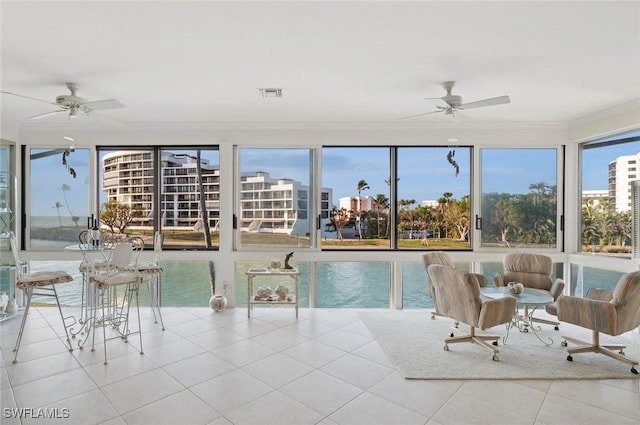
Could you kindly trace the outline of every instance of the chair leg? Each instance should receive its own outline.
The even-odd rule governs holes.
[[[67,325],[67,322],[64,316],[55,285],[56,284],[52,284],[51,286],[56,300],[56,304],[58,308],[62,322],[66,337],[66,340],[69,346],[69,352],[73,351],[73,349],[72,344]],[[72,325],[69,326],[73,326],[73,323]]]
[[[567,349],[568,354],[567,358],[568,362],[573,360],[572,354],[590,352],[602,354],[611,358],[632,365],[631,372],[637,375],[638,371],[634,368],[640,363],[638,361],[624,356],[623,349],[627,346],[619,344],[614,344],[600,345],[599,340],[599,332],[594,330],[592,334],[592,343],[588,343],[574,338],[563,336],[563,340],[562,345],[566,346],[568,341],[578,345],[578,347]],[[611,350],[618,350],[618,353],[615,352]]]
[[[16,343],[13,350],[15,354],[14,355],[13,363],[17,363],[17,357],[24,331],[24,329],[30,306],[33,293],[33,286],[25,286],[23,289],[26,295],[26,300],[27,298],[26,304],[17,338]]]
[[[106,330],[107,322],[105,314],[104,298],[101,301],[101,307],[102,315],[101,320],[103,332],[103,339],[104,361],[104,365],[108,365],[107,354],[107,345]],[[103,288],[102,291],[102,296],[104,297],[104,292],[109,292],[107,288]],[[109,297],[109,294],[107,294],[107,297]]]
[[[464,332],[459,329],[459,323],[458,321],[454,321],[454,325],[451,329],[450,337],[454,337],[456,333],[457,334],[460,335],[464,335]],[[447,317],[449,316],[447,316],[434,311],[432,311],[431,314],[431,319],[434,320],[436,316]],[[163,326],[163,331],[164,329],[164,324]]]
[[[141,320],[139,306],[139,289],[140,285],[138,284],[136,287],[135,291],[136,305],[138,324],[138,330],[140,346],[140,354],[144,354],[142,339]]]
[[[158,316],[160,319],[160,326],[162,326],[162,330],[164,330],[164,320],[162,320],[162,313],[160,310],[160,287],[161,283],[160,278],[160,273],[155,273],[149,277],[148,284],[149,293],[149,297],[151,300],[151,310],[153,313],[153,319],[154,323],[158,323]],[[156,310],[158,310],[158,314],[156,317]]]
[[[476,335],[474,326],[470,326],[469,334],[457,336],[449,337],[444,340],[445,344],[444,349],[448,351],[448,344],[453,343],[470,342],[475,343],[493,353],[493,360],[497,361],[498,359],[497,354],[499,350],[495,345],[489,344],[485,341],[496,341],[500,339],[500,336],[488,335]]]

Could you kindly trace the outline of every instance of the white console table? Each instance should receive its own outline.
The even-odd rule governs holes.
[[[298,309],[299,305],[298,301],[299,285],[299,277],[300,273],[297,268],[289,269],[254,268],[249,268],[246,272],[248,279],[247,301],[248,315],[250,319],[253,306],[257,304],[264,305],[287,305],[295,307],[296,319],[298,316]],[[263,299],[256,299],[257,294],[254,291],[254,278],[259,277],[277,277],[279,276],[292,278],[294,285],[293,292],[292,294],[291,287],[288,294],[291,300],[283,300],[275,299],[271,300]],[[274,297],[277,297],[274,292]]]

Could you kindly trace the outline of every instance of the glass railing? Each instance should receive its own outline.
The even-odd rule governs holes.
[[[322,308],[390,308],[391,262],[315,262],[316,303],[310,303],[310,263],[294,261],[300,272],[298,296],[300,307],[316,306]],[[208,261],[190,261],[162,260],[162,305],[172,307],[207,307],[211,294],[210,266]],[[427,274],[421,262],[403,263],[402,283],[403,287],[403,309],[433,308],[434,304],[427,291]],[[612,289],[623,273],[571,264],[571,295],[584,296],[590,288]],[[66,305],[80,305],[82,298],[82,275],[79,270],[80,261],[30,261],[30,271],[58,269],[66,271],[74,277],[74,282],[62,284],[57,287],[62,303]],[[268,267],[270,263],[263,261],[238,261],[235,265],[235,306],[247,307],[247,279],[246,270],[251,267]],[[489,285],[493,285],[493,275],[502,269],[501,263],[482,263],[483,271]],[[262,277],[253,286],[268,286],[273,289],[281,283],[289,284],[285,277]],[[226,282],[216,279],[216,294],[223,294],[223,286]],[[458,269],[469,270],[469,263],[455,263]],[[146,290],[141,292],[141,303],[147,302]],[[6,281],[0,289],[8,292]],[[9,279],[8,275],[2,275],[2,281]],[[49,304],[48,298],[41,301]]]

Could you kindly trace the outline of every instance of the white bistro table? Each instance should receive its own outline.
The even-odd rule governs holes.
[[[299,277],[300,273],[297,268],[289,269],[255,268],[249,268],[246,272],[248,279],[247,300],[248,316],[250,319],[253,306],[257,304],[262,305],[289,305],[295,307],[296,319],[298,316],[298,309]],[[287,277],[292,279],[294,284],[293,293],[290,288],[288,295],[288,299],[283,300],[279,300],[274,290],[273,296],[266,299],[259,298],[254,291],[254,277]]]

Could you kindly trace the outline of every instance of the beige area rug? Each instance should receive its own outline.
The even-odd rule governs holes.
[[[585,341],[591,341],[591,332],[582,328],[562,323],[558,332],[552,326],[542,325],[541,335],[543,339],[552,338],[553,343],[547,347],[531,333],[522,333],[516,328],[511,328],[506,345],[499,341],[499,361],[493,361],[491,352],[474,343],[463,343],[449,344],[449,351],[445,351],[443,339],[449,335],[453,321],[442,316],[432,320],[429,311],[423,310],[360,312],[361,318],[389,358],[407,379],[586,379],[639,378],[640,375],[631,373],[631,366],[600,354],[588,353],[574,354],[572,362],[566,360],[566,347],[561,346],[561,335],[571,336]],[[619,343],[628,344],[625,353],[629,358],[640,359],[640,336],[630,333],[619,337],[601,336],[601,343]],[[501,325],[476,334],[506,335],[506,327]],[[466,331],[469,327],[461,324],[461,329]]]

